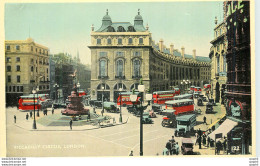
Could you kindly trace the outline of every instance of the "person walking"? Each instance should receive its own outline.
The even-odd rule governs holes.
[[[167,147],[166,146],[163,150],[162,156],[163,155],[169,155],[169,151]]]
[[[132,149],[129,155],[129,156],[133,156],[133,152]]]
[[[14,123],[16,123],[16,115],[14,115]]]
[[[203,146],[206,146],[206,136],[204,132],[203,137]]]
[[[198,131],[198,136],[201,137],[202,135],[202,130],[201,132],[200,127]]]
[[[93,107],[93,111],[96,115],[95,107]]]
[[[54,114],[54,108],[52,106],[52,114]]]
[[[48,112],[47,108],[46,107],[45,111],[46,113],[46,117]]]
[[[73,124],[72,120],[72,118],[69,123],[70,124],[70,128],[72,131],[72,122]]]
[[[29,116],[28,112],[26,115],[26,120],[28,120]]]
[[[199,145],[199,149],[201,149],[201,143],[202,139],[201,141],[201,136],[199,136],[198,141]]]
[[[32,111],[30,111],[30,118],[32,118]]]
[[[171,148],[172,144],[171,146],[171,140],[170,140],[166,143],[166,148],[168,149],[168,153],[169,151],[171,156],[172,154]]]
[[[180,154],[179,153],[179,146],[177,141],[175,145],[176,155]]]
[[[203,123],[207,125],[206,120],[206,116],[204,116],[203,120],[205,121]]]
[[[210,142],[211,140],[209,136],[207,138],[207,147],[210,147]]]
[[[227,140],[225,136],[224,135],[224,140],[223,144],[224,152],[226,152]]]

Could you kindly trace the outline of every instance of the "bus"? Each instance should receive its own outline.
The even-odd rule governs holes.
[[[47,94],[38,94],[38,98],[37,99],[37,94],[29,94],[31,95],[24,96],[20,96],[20,97],[18,101],[18,109],[21,111],[29,111],[34,110],[34,104],[35,106],[35,110],[40,109],[45,105],[44,103],[49,99],[49,95]]]
[[[180,89],[178,88],[174,88],[175,92],[175,95],[180,95]]]
[[[192,91],[194,91],[195,87],[196,86],[191,86],[190,89]]]
[[[123,93],[119,93],[117,100],[117,104],[119,107],[122,103],[122,106],[133,105],[133,104],[130,99],[130,95],[134,93],[130,92],[121,92]],[[140,104],[140,98],[141,98],[139,95],[135,104]],[[138,92],[134,92],[135,96],[136,95],[140,94]],[[121,98],[122,100],[120,103]]]
[[[187,99],[193,99],[193,94],[184,94],[182,95],[174,96],[174,100],[178,100]]]
[[[185,113],[194,113],[194,103],[192,99],[182,99],[180,100],[166,101],[165,104],[166,104],[165,109],[172,110],[174,110],[174,114],[177,115]]]
[[[194,92],[201,93],[202,90],[201,87],[195,87],[194,90]]]
[[[81,96],[86,96],[87,94],[85,91],[81,90],[80,89],[78,93],[80,97]]]
[[[153,103],[156,104],[165,104],[165,102],[169,100],[173,100],[175,95],[175,90],[171,90],[169,91],[157,91],[153,92]]]

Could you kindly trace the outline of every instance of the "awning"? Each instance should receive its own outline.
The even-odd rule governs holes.
[[[226,116],[226,114],[223,114],[219,119],[215,121],[210,125],[209,124],[208,129],[210,129],[217,124],[220,120]]]
[[[229,119],[226,119],[218,128],[211,133],[209,135],[210,138],[214,140],[215,140],[215,134],[219,134],[222,133],[222,137],[226,136],[228,132],[230,132],[237,124],[238,126],[238,122],[235,122]]]

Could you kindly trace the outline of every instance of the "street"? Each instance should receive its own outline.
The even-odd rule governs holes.
[[[140,126],[140,118],[128,113],[126,107],[122,107],[123,122],[127,122],[127,123],[105,128],[98,128],[79,126],[74,126],[71,131],[68,126],[43,126],[37,122],[37,129],[33,131],[32,126],[33,119],[25,120],[26,112],[20,112],[14,107],[9,107],[6,109],[7,113],[7,156],[34,156],[32,157],[49,156],[57,157],[68,156],[124,156],[128,156],[131,150],[133,150],[134,156],[139,156]],[[162,152],[165,147],[167,141],[169,141],[174,133],[175,129],[161,126],[162,115],[157,115],[157,118],[152,118],[154,122],[153,124],[144,124],[143,127],[144,131],[143,136],[144,156],[151,156],[162,155]],[[201,128],[203,130],[207,128],[211,121],[215,121],[223,114],[220,110],[220,104],[219,104],[213,108],[218,112],[215,114],[206,114],[208,125],[202,123],[205,111],[205,106],[201,106],[202,114],[197,117],[197,122],[199,122],[195,129]],[[214,155],[214,148],[203,147],[202,149],[198,149],[198,145],[194,145],[194,150],[195,154],[208,155]],[[105,112],[105,115],[109,115],[116,118],[115,119],[117,123],[119,119],[119,114]],[[175,137],[181,148],[181,143],[182,137]],[[54,114],[60,114],[61,109],[56,109]],[[17,123],[14,125],[14,114],[17,118]],[[101,109],[96,109],[97,113],[101,115]],[[49,110],[48,116],[53,116]],[[42,111],[39,118],[43,117]],[[192,138],[195,144],[195,137]],[[92,107],[88,107],[92,111]]]

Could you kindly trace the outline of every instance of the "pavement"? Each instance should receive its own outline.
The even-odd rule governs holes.
[[[44,118],[44,114],[40,113],[40,118],[36,117],[37,130],[32,130],[33,119],[25,120],[26,112],[20,112],[15,108],[8,107],[6,110],[7,112],[7,156],[18,157],[64,157],[68,156],[73,157],[98,156],[128,156],[132,149],[134,152],[134,156],[139,156],[140,123],[140,118],[128,113],[125,107],[122,107],[122,111],[123,123],[119,123],[119,113],[109,113],[105,112],[104,115],[110,116],[115,119],[116,123],[110,122],[106,124],[101,124],[101,126],[90,125],[74,126],[72,130],[70,130],[69,121],[66,126],[45,126],[40,123],[40,119]],[[143,124],[143,146],[144,156],[152,156],[161,155],[166,143],[174,134],[175,128],[161,127],[162,116],[157,114],[157,118],[153,118],[154,124]],[[225,111],[221,105],[213,106],[217,113],[213,114],[205,114],[205,106],[201,106],[202,114],[197,117],[197,121],[202,122],[204,116],[207,116],[207,124],[198,123],[197,128],[206,129],[210,123],[218,119]],[[193,151],[195,155],[215,155],[215,149],[202,146],[200,150],[198,145],[194,145]],[[49,110],[48,117],[60,116],[61,109],[56,109],[53,116]],[[182,137],[175,137],[175,139],[181,148]],[[17,122],[15,125],[13,117],[15,114],[17,117]],[[102,109],[96,109],[98,115],[100,115]],[[191,139],[195,142],[195,137],[191,137]],[[220,154],[224,154],[222,150]],[[152,108],[149,106],[148,110]]]

